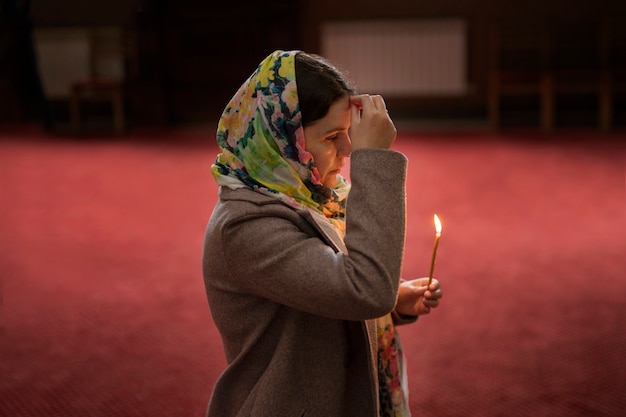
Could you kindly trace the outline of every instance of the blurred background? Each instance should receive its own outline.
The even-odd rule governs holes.
[[[217,120],[231,96],[262,59],[275,49],[299,49],[324,55],[344,70],[361,92],[383,94],[399,133],[393,148],[408,156],[406,250],[402,273],[407,279],[427,274],[434,236],[433,213],[438,213],[444,226],[435,271],[445,292],[440,309],[400,330],[408,362],[411,409],[415,416],[622,417],[626,408],[626,308],[626,0],[296,0],[211,2],[204,0],[0,0],[0,417],[28,417],[187,417],[203,415],[214,383],[226,363],[219,335],[212,321],[202,281],[201,258],[204,230],[218,193],[209,169],[218,151],[215,136]]]
[[[563,126],[586,126],[607,130],[626,124],[626,3],[618,0],[530,0],[523,2],[508,0],[371,1],[291,0],[222,2],[210,5],[200,0],[61,0],[55,1],[3,0],[0,42],[0,123],[11,124],[41,120],[57,129],[79,129],[109,122],[118,131],[137,126],[174,126],[204,124],[216,119],[233,92],[261,59],[274,49],[300,49],[324,55],[346,69],[361,91],[383,93],[395,117],[431,124],[492,127],[537,126],[547,130]]]

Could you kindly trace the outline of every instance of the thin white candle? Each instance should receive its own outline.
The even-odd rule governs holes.
[[[434,213],[434,221],[436,234],[433,252],[431,262],[429,276],[429,280],[427,285],[427,289],[429,287],[432,281],[434,269],[435,262],[439,241],[441,236],[442,226],[439,217]]]

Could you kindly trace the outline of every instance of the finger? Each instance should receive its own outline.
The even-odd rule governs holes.
[[[351,103],[360,107],[364,106],[366,101],[372,102],[371,101],[371,97],[367,94],[361,94],[359,95],[351,96],[350,99]]]
[[[440,284],[438,280],[434,278],[433,278],[429,286],[428,287],[429,290],[434,291],[440,290]]]
[[[350,96],[350,104],[357,107],[363,107],[363,95],[360,95],[356,96]]]
[[[433,277],[432,279],[428,277],[421,277],[419,278],[414,279],[410,282],[424,286],[428,286],[429,289],[433,289],[434,290],[438,288],[440,284],[438,280],[437,279]],[[429,286],[428,283],[429,281],[431,281]]]
[[[427,289],[426,285],[421,284],[418,282],[413,282],[411,286],[412,290],[413,293],[417,295],[421,295],[425,296],[425,291],[426,293]]]
[[[355,125],[360,121],[361,115],[361,105],[358,103],[350,102],[352,103],[351,110],[350,119],[351,117],[351,126]]]
[[[424,299],[423,304],[428,307],[431,308],[437,307],[439,304],[439,300],[437,299]]]
[[[375,95],[370,97],[372,97],[372,104],[373,102],[375,108],[380,111],[387,111],[385,102],[382,96],[380,95]]]
[[[364,95],[354,96],[358,101],[363,111],[370,111],[374,108],[376,107],[374,101],[373,102],[373,97],[368,94],[362,94]]]
[[[433,291],[431,290],[429,290],[424,293],[424,298],[429,299],[441,299],[443,294],[441,290],[438,289]]]

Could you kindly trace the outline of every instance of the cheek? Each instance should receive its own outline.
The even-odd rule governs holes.
[[[306,149],[312,156],[318,166],[323,160],[328,158],[328,156],[331,152],[328,146],[323,142],[318,142],[314,143],[307,143]]]
[[[318,153],[318,158],[316,162],[321,169],[327,169],[333,162],[335,158],[337,150],[332,144],[328,144],[322,151]]]

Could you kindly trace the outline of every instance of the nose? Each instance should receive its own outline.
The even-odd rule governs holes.
[[[351,151],[351,143],[350,139],[348,135],[342,135],[335,143],[337,150],[337,156],[340,157],[346,157],[350,155]]]

